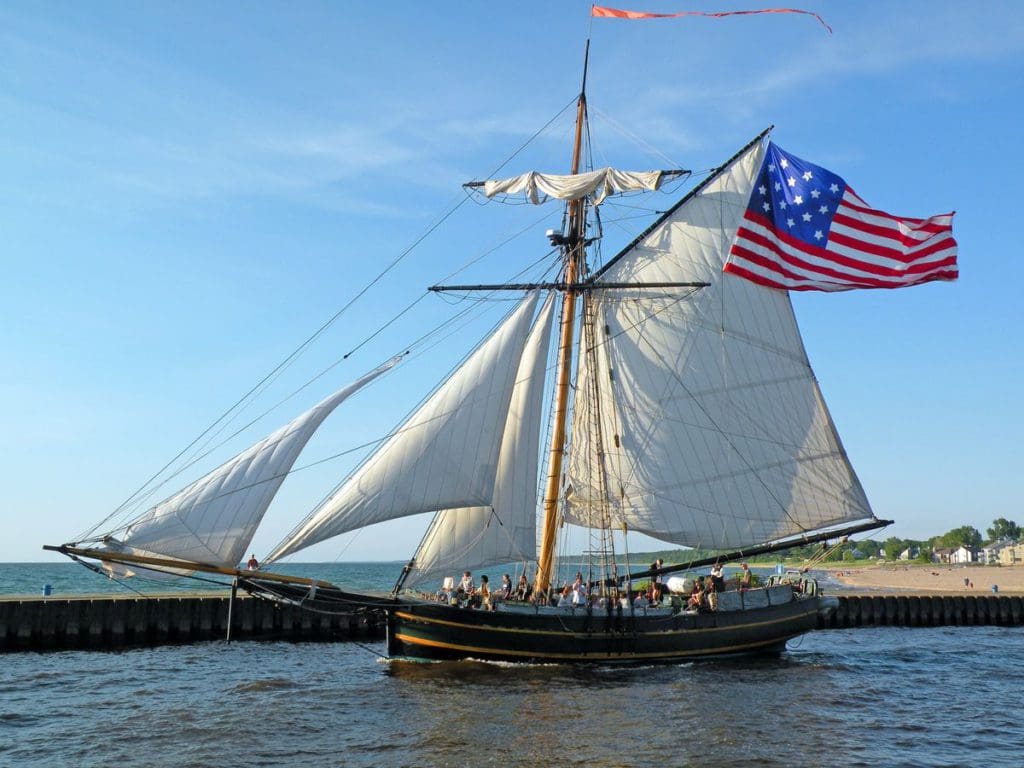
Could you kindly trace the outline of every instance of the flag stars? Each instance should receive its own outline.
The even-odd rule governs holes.
[[[795,222],[793,218],[787,218],[786,223],[787,221],[787,226],[791,228],[795,225]]]
[[[813,174],[809,171],[805,171],[802,175],[802,177],[805,181],[809,181],[813,178]]]
[[[769,173],[773,173],[775,171],[776,167],[773,163],[769,164],[767,169]]]
[[[812,189],[810,193],[812,198],[816,199],[820,196],[821,192],[817,189]]]
[[[789,164],[787,159],[786,158],[782,158],[780,162],[780,165],[782,169],[787,169]]]
[[[806,222],[810,222],[812,218],[812,217],[811,213],[807,212],[805,212],[802,216],[803,221]]]
[[[816,230],[814,234],[815,239],[820,241],[824,236],[822,231],[820,230]]]
[[[781,200],[780,202],[779,200],[779,208],[785,210],[788,206],[788,205],[785,200]]]
[[[787,182],[788,186],[792,188],[796,185],[796,179],[792,177],[788,177]]]
[[[779,182],[775,182],[774,185],[774,189],[776,192],[781,191],[782,187],[781,183]]]
[[[794,198],[794,204],[798,205],[802,205],[804,201],[802,195],[796,195]]]
[[[832,183],[829,189],[833,194],[838,194],[839,190],[839,186],[835,183]]]
[[[767,212],[769,211],[771,207],[769,203],[767,202],[768,201],[764,202],[762,206],[764,211]]]
[[[829,212],[829,208],[825,205],[823,205],[819,207],[819,212],[822,214],[826,214]]]
[[[767,192],[767,187],[763,184],[759,186],[759,192],[763,197]]]

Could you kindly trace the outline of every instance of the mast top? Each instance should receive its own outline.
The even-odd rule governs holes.
[[[590,38],[588,37],[585,47],[585,51],[583,73],[580,95],[580,100],[585,101],[586,95],[586,84],[588,71]]]

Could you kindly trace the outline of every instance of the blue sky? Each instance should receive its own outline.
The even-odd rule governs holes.
[[[898,521],[885,535],[926,537],[965,523],[984,529],[998,516],[1024,521],[1020,503],[1022,354],[1017,238],[1024,11],[1017,2],[805,3],[832,24],[834,35],[800,15],[590,24],[586,2],[524,2],[511,7],[463,3],[9,3],[0,6],[0,404],[4,492],[0,499],[0,561],[49,560],[39,546],[68,540],[103,518],[321,325],[461,199],[460,183],[487,175],[576,97],[585,40],[591,30],[590,100],[595,164],[631,168],[716,166],[770,123],[781,147],[840,174],[871,204],[897,214],[921,216],[955,209],[962,279],[904,290],[793,297],[809,353],[845,445],[878,515]],[[266,408],[332,363],[435,283],[471,261],[458,279],[499,281],[525,270],[546,252],[543,228],[557,225],[558,210],[466,203],[338,320],[267,392]],[[440,342],[338,412],[299,463],[313,462],[383,434],[507,307],[496,303],[455,337]],[[388,329],[255,427],[254,440],[462,308],[428,296]],[[254,549],[266,552],[352,465],[348,456],[294,475],[286,484]],[[311,549],[308,559],[397,559],[409,556],[424,526],[404,521]],[[565,113],[504,170],[567,170],[572,115]],[[605,254],[646,226],[674,198],[660,195],[631,209],[607,209]],[[617,6],[666,13],[694,6],[653,1]],[[758,7],[724,0],[713,9]]]

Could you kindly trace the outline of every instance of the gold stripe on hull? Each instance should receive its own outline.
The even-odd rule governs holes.
[[[526,628],[500,627],[488,625],[478,625],[422,616],[401,611],[394,611],[395,617],[412,622],[441,625],[472,631],[479,631],[546,636],[570,637],[583,639],[592,637],[596,634],[605,634],[600,632],[571,632],[555,630],[537,630]],[[720,632],[728,632],[757,627],[762,627],[802,619],[817,613],[817,606],[810,610],[780,618],[721,627],[711,627],[661,630],[653,632],[629,632],[629,636],[640,636],[663,637],[667,635],[694,633],[706,634]]]
[[[428,647],[484,656],[488,655],[513,656],[525,658],[600,661],[607,661],[628,659],[647,660],[707,656],[748,651],[779,644],[786,641],[800,633],[789,634],[767,640],[721,647],[710,650],[680,650],[659,652],[581,653],[538,652],[488,648],[429,640],[396,633],[395,638],[410,645]]]

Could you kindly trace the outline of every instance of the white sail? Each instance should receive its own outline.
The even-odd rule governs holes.
[[[260,521],[302,449],[324,420],[341,402],[398,363],[401,358],[396,357],[353,383],[337,391],[292,421],[148,511],[129,525],[120,540],[110,539],[106,546],[115,551],[168,557],[192,562],[234,568],[242,559]]]
[[[597,283],[705,281],[711,285],[685,296],[678,288],[593,291],[593,354],[581,345],[568,480],[567,520],[595,526],[604,503],[613,521],[670,542],[711,548],[742,547],[872,516],[868,501],[840,443],[808,362],[787,292],[765,288],[721,271],[764,153],[758,143],[662,221],[598,277]],[[595,422],[601,425],[603,468],[597,456]]]
[[[267,563],[339,534],[379,522],[425,512],[491,504],[500,447],[513,386],[539,295],[534,290],[487,341],[481,345],[443,385],[333,494],[264,559]]]
[[[522,193],[534,204],[542,203],[549,197],[564,200],[575,200],[590,196],[592,204],[599,205],[609,195],[619,192],[643,190],[654,191],[660,187],[663,175],[661,171],[633,172],[606,168],[580,174],[560,175],[528,172],[515,177],[499,180],[490,180],[484,183],[484,194],[489,198],[502,194],[515,194]]]
[[[548,299],[538,316],[526,345],[517,374],[502,440],[492,503],[488,505],[446,510],[436,515],[415,558],[414,568],[407,581],[409,585],[430,583],[448,575],[456,575],[465,569],[478,569],[488,565],[534,559],[536,546],[537,475],[542,407],[554,303],[552,294]]]

